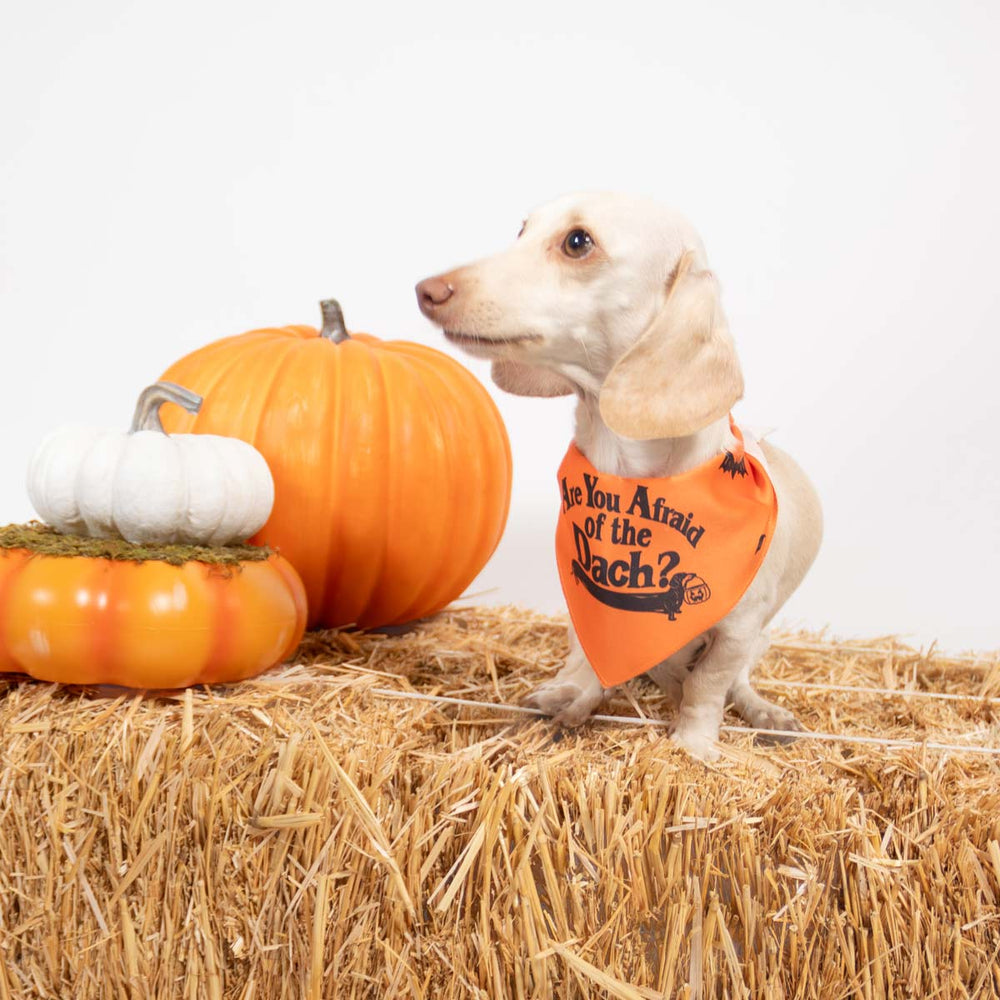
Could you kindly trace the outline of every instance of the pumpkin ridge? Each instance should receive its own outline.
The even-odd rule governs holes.
[[[442,518],[434,547],[438,553],[436,564],[428,569],[426,582],[413,596],[409,603],[394,617],[397,622],[411,621],[425,607],[437,605],[437,594],[447,589],[442,581],[446,581],[448,565],[452,557],[451,546],[446,543],[451,524]],[[447,431],[448,418],[442,411],[441,400],[428,383],[427,374],[434,375],[433,368],[422,356],[404,356],[415,383],[419,386],[424,413],[433,419],[435,430],[442,441],[446,443],[450,437]],[[455,464],[452,450],[446,446],[439,449],[441,470],[445,473],[439,480],[447,484],[448,496],[441,496],[441,505],[448,510],[457,510]]]
[[[197,677],[203,679],[205,683],[211,683],[219,673],[229,672],[233,646],[233,634],[239,621],[238,595],[227,585],[227,581],[216,574],[207,573],[204,581],[207,593],[211,595],[212,642],[207,651],[204,661],[193,674]],[[213,676],[205,677],[210,672]]]
[[[499,412],[485,387],[476,384],[477,395],[485,397],[485,402],[493,411],[497,419],[497,427],[493,427],[485,420],[482,412],[477,412],[477,421],[480,441],[488,447],[483,453],[489,453],[489,439],[500,429],[500,438],[506,463],[503,476],[499,477],[512,484],[513,468],[509,441],[503,428]],[[509,511],[512,490],[510,485],[503,495],[502,508],[493,511],[494,523],[484,518],[483,530],[495,534],[492,543],[484,542],[484,547],[488,548],[483,565],[490,559],[502,540]],[[478,574],[478,570],[471,571],[466,586],[470,585]]]
[[[266,391],[251,432],[245,438],[248,444],[253,444],[260,436],[260,429],[271,403],[271,398],[274,393],[283,369],[287,367],[294,353],[310,341],[303,339],[297,339],[289,337],[286,351],[274,362],[270,372],[271,382]]]
[[[325,608],[328,595],[337,591],[341,579],[344,548],[343,533],[339,520],[335,519],[328,526],[328,552],[339,553],[340,559],[328,559],[320,584],[320,595],[316,604],[319,609]],[[328,421],[332,438],[333,451],[329,454],[340,456],[341,421],[343,417],[343,369],[346,362],[337,354],[331,356],[333,390],[329,398],[332,402],[327,404],[333,410]],[[338,494],[342,492],[340,488],[340,472],[337,461],[330,461],[326,486],[329,491],[328,495],[330,507],[336,509]],[[333,538],[335,531],[338,538]],[[317,330],[317,337],[321,339]]]
[[[304,365],[311,362],[310,369],[321,367],[333,384],[333,391],[328,393],[316,407],[324,419],[316,419],[311,430],[314,446],[320,454],[330,454],[328,446],[335,435],[339,434],[339,408],[342,404],[341,394],[343,358],[340,351],[349,345],[331,345],[317,335],[298,342],[306,349],[297,356]],[[327,600],[329,592],[327,578],[332,566],[336,563],[338,570],[344,561],[342,543],[337,539],[338,548],[334,546],[334,531],[339,529],[339,521],[335,518],[316,516],[315,538],[310,540],[308,551],[302,554],[302,558],[310,563],[308,571],[303,566],[302,575],[310,578],[309,587],[318,587],[319,598],[310,601],[308,610],[310,626],[316,622]],[[338,552],[338,559],[329,559],[317,570],[313,559],[314,551]],[[322,477],[321,482],[312,483],[309,488],[310,500],[315,503],[317,490],[327,491],[330,486],[329,477]],[[282,516],[288,516],[285,499],[282,505]],[[300,547],[306,544],[301,536],[294,541]],[[293,373],[292,384],[298,380],[298,373]],[[336,463],[330,463],[331,471],[336,468]],[[324,496],[329,503],[329,494],[324,492]],[[296,516],[303,516],[297,511]]]
[[[495,551],[502,537],[506,521],[506,513],[497,521],[495,509],[483,510],[475,536],[475,544],[469,546],[469,555],[459,571],[453,574],[451,589],[461,595],[473,581]],[[454,387],[463,404],[474,416],[469,422],[475,427],[468,429],[475,439],[474,450],[478,466],[485,474],[482,481],[506,478],[497,471],[482,464],[481,456],[492,454],[488,433],[489,429],[477,408],[482,406],[482,396],[490,397],[487,390],[477,382],[461,383],[455,381]],[[505,471],[508,483],[511,475],[508,443],[507,447],[508,467]],[[510,493],[509,488],[506,493],[505,508],[509,503]],[[486,490],[486,495],[491,496],[494,491]]]
[[[302,581],[286,559],[277,558],[268,561],[274,571],[282,580],[296,614],[296,618],[290,633],[290,637],[281,657],[282,662],[288,659],[294,652],[298,645],[307,623],[308,613],[308,604]]]
[[[302,339],[295,339],[289,338],[287,350],[280,357],[273,366],[270,373],[271,379],[266,391],[255,422],[252,433],[247,434],[246,440],[251,444],[259,440],[264,419],[268,413],[272,399],[285,368],[289,367],[297,349],[304,347],[309,341]]]
[[[505,493],[500,514],[497,539],[490,551],[489,556],[496,550],[503,535],[509,513],[512,492],[513,462],[510,444],[500,412],[485,386],[477,384],[477,396],[489,411],[494,419],[492,424],[486,421],[483,414],[479,412],[480,432],[485,439],[493,438],[501,447],[505,463],[503,477],[510,485]]]
[[[261,435],[262,426],[269,409],[272,398],[279,384],[279,377],[283,370],[294,357],[297,349],[309,342],[305,339],[293,338],[287,338],[287,348],[270,371],[270,382],[265,393],[263,402],[259,409],[251,432],[239,435],[241,440],[245,441],[256,448]],[[278,501],[276,488],[275,495],[271,513],[265,523],[253,537],[257,538],[266,530],[274,511],[274,506]],[[276,338],[268,342],[268,350],[276,349]],[[271,465],[265,454],[264,459]]]
[[[453,574],[451,590],[457,593],[459,599],[475,577],[479,567],[485,565],[484,552],[496,547],[488,544],[495,529],[489,516],[493,511],[481,510],[479,519],[474,535],[474,541],[469,546],[467,559]],[[489,453],[482,425],[476,416],[469,421],[466,432],[473,440],[472,452],[476,457],[476,466],[482,476],[476,481],[481,484],[493,478],[496,473],[481,461],[481,457]],[[466,387],[455,385],[456,393],[462,400],[463,406],[467,404],[472,393],[464,391]]]
[[[6,639],[8,612],[8,599],[19,577],[30,561],[30,555],[22,550],[4,550],[0,555],[0,670],[6,671],[11,664],[16,670],[16,664],[9,650]]]
[[[191,359],[187,358],[169,368],[161,378],[177,381],[196,390],[206,401],[218,395],[217,390],[220,384],[229,377],[239,364],[243,363],[248,353],[246,343],[227,356],[224,352],[222,357],[212,366],[206,366],[202,363],[192,366],[190,370],[199,372],[210,371],[209,381],[199,386],[197,378],[189,378],[186,373],[190,369],[184,364]],[[186,424],[188,433],[197,425],[199,418],[206,419],[204,405],[202,412],[194,415],[169,411],[165,426],[172,429],[167,433],[183,433]],[[251,342],[263,350],[271,347],[270,339],[260,337]],[[236,342],[249,334],[244,334],[233,337],[231,347],[237,347]]]
[[[382,387],[381,400],[385,412],[386,446],[385,460],[387,471],[385,493],[387,509],[394,510],[392,505],[400,485],[400,477],[405,482],[408,478],[398,467],[396,460],[396,434],[394,430],[394,420],[398,411],[394,405],[397,401],[395,396],[389,389],[391,379],[386,370],[385,361],[390,355],[380,355],[375,354]],[[368,619],[373,604],[377,604],[376,596],[387,568],[391,565],[390,550],[391,533],[398,519],[390,517],[382,536],[381,555],[378,572],[373,575],[374,584],[366,598],[362,617]],[[377,616],[387,621],[394,621],[396,616],[392,611]],[[369,621],[371,626],[382,622]]]
[[[204,394],[207,400],[206,411],[206,419],[212,418],[212,391],[218,397],[224,396],[218,387],[229,381],[235,375],[238,381],[242,376],[241,368],[245,371],[250,369],[260,360],[270,360],[271,355],[284,348],[285,352],[280,356],[280,363],[284,363],[286,357],[294,355],[295,349],[304,344],[304,340],[273,335],[266,340],[262,340],[258,351],[244,350],[226,365],[213,387]],[[259,411],[254,422],[253,433],[249,433],[244,422],[244,414],[240,413],[241,421],[240,433],[233,435],[253,445],[256,440],[260,425],[266,412],[266,408],[262,406]],[[268,374],[270,378],[269,393],[274,386],[273,371],[269,365]],[[227,402],[231,399],[233,392],[230,384],[224,394]],[[230,432],[223,430],[214,432],[228,437]]]
[[[483,485],[494,476],[492,470],[483,464],[483,456],[490,453],[485,450],[480,421],[472,418],[471,402],[476,402],[476,395],[466,381],[455,378],[453,371],[429,365],[428,372],[438,385],[437,397],[447,399],[450,410],[471,414],[457,431],[466,442],[466,464],[461,474],[470,487],[488,493]],[[482,555],[490,524],[489,519],[480,512],[478,522],[467,536],[468,541],[464,548],[467,553],[466,558],[456,569],[453,565],[438,589],[441,594],[455,594],[456,600],[471,581],[468,568],[486,565]],[[438,599],[427,613],[439,610],[449,601]],[[478,382],[473,382],[475,389],[485,393]]]
[[[423,428],[415,435],[417,442],[400,454],[397,445],[399,435],[394,432],[394,421],[410,419],[413,413],[425,418],[427,410],[415,405],[413,386],[419,383],[412,356],[403,351],[395,352],[379,352],[379,365],[384,387],[383,396],[388,436],[386,463],[389,472],[386,485],[386,508],[396,510],[391,505],[397,500],[405,511],[410,502],[407,485],[415,478],[407,463],[415,461],[417,465],[416,476],[426,476],[428,469],[420,463],[426,453]],[[382,559],[375,589],[369,596],[365,606],[366,624],[371,627],[384,624],[398,624],[412,619],[404,617],[404,612],[415,606],[412,593],[401,603],[399,597],[386,592],[385,573],[392,566],[391,545],[393,532],[398,532],[402,523],[409,521],[408,516],[389,517],[383,536]],[[420,533],[425,529],[423,524],[410,526],[410,530],[426,544],[426,536]],[[397,403],[408,395],[405,403],[410,409],[410,414],[400,413]],[[389,391],[397,380],[396,392]],[[381,592],[381,600],[374,595],[376,591]]]
[[[90,639],[88,652],[92,663],[103,663],[108,665],[108,675],[113,683],[118,683],[122,666],[117,655],[118,649],[118,625],[117,616],[118,606],[117,573],[107,573],[107,564],[102,561],[95,561],[87,577],[86,590],[90,595],[99,589],[101,602],[106,609],[101,613],[91,614],[89,623]]]
[[[393,395],[389,390],[389,382],[383,362],[384,357],[380,349],[381,344],[374,348],[371,343],[353,339],[364,346],[366,359],[374,376],[375,389],[372,395],[382,409],[381,418],[373,432],[377,434],[381,428],[381,440],[373,441],[382,456],[382,462],[385,472],[384,480],[380,484],[380,505],[387,510],[392,495],[394,478],[393,447],[395,436],[393,424]],[[373,563],[363,600],[356,593],[352,602],[357,609],[355,619],[358,624],[365,620],[368,625],[383,623],[368,621],[369,613],[378,593],[384,589],[384,576],[390,563],[389,552],[390,529],[383,524],[381,528],[380,544],[372,547],[373,552],[378,549],[377,564],[373,553]],[[338,588],[343,576],[343,566],[334,566],[335,560],[331,560],[331,568],[335,568]],[[350,419],[350,413],[343,415],[338,411],[338,418],[335,422],[338,433],[343,421]],[[346,401],[345,393],[338,392],[338,405],[341,409]],[[338,371],[338,378],[343,380],[343,373]]]
[[[422,383],[412,354],[406,351],[388,352],[383,353],[383,363],[395,367],[384,367],[383,372],[392,372],[392,377],[387,376],[387,384],[397,379],[405,392],[386,392],[386,399],[397,403],[402,397],[412,413],[418,415],[421,421],[428,419],[428,412],[422,405]],[[418,435],[419,449],[412,446],[400,451],[398,459],[392,460],[395,478],[390,484],[391,490],[403,490],[406,498],[403,502],[408,507],[410,500],[405,485],[417,479],[428,477],[430,470],[427,460],[427,453],[425,427],[421,424]],[[414,606],[414,595],[427,585],[425,581],[401,600],[397,597],[384,606],[386,610],[375,616],[382,623],[397,624],[410,620],[405,616],[408,609]],[[427,544],[426,523],[410,529],[419,535],[423,551],[431,549]],[[385,534],[385,564],[391,565],[390,550],[392,526]],[[394,427],[391,408],[387,427]],[[377,600],[374,605],[377,610],[382,606]],[[425,576],[430,572],[424,567]]]

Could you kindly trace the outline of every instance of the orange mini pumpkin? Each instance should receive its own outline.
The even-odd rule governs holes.
[[[332,300],[323,303],[323,329],[302,326],[262,329],[218,341],[184,357],[162,375],[203,395],[206,401],[197,416],[173,411],[162,418],[167,431],[212,433],[240,438],[256,447],[268,462],[275,484],[275,502],[270,519],[252,541],[278,547],[300,573],[308,596],[310,625],[367,627],[402,623],[436,612],[460,595],[485,564],[500,540],[508,511],[512,472],[510,449],[502,419],[487,391],[470,372],[445,354],[422,345],[345,332],[340,307]]]
[[[246,679],[289,657],[303,636],[306,614],[305,593],[292,567],[277,554],[232,565],[214,565],[192,560],[176,566],[153,558],[141,562],[85,556],[52,556],[21,548],[0,548],[0,671],[18,671],[42,680],[76,684],[109,684],[140,688],[173,688]]]

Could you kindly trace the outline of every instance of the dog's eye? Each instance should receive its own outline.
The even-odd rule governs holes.
[[[589,254],[593,247],[593,242],[592,238],[588,232],[580,228],[572,230],[568,233],[563,242],[562,247],[563,252],[569,257],[578,259],[584,257]]]
[[[526,221],[522,222],[522,223],[517,235],[518,240],[522,236],[525,230],[526,226]]]

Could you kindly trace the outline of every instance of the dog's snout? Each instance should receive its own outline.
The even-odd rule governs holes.
[[[433,277],[424,280],[417,284],[416,293],[420,309],[426,316],[431,317],[436,309],[450,299],[454,293],[454,288],[450,283],[439,277]]]

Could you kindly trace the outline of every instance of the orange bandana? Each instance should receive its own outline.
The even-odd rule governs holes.
[[[767,552],[777,517],[777,497],[762,460],[745,449],[741,431],[730,421],[737,445],[696,468],[671,478],[621,478],[596,471],[575,444],[571,444],[558,472],[562,503],[556,534],[556,555],[561,584],[580,644],[603,686],[613,687],[654,667],[723,618],[735,606],[755,576]]]

